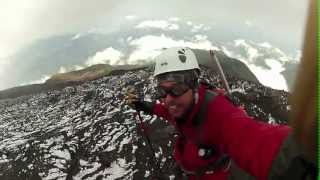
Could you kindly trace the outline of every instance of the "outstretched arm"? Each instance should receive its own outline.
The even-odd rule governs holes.
[[[280,125],[273,125],[257,121],[248,116],[241,110],[237,108],[223,96],[218,96],[210,103],[208,108],[210,108],[208,112],[210,133],[211,142],[219,146],[222,151],[230,155],[237,165],[259,179],[267,179],[273,161],[276,157],[282,144],[291,130],[288,126]]]
[[[142,111],[146,113],[151,115],[153,114],[163,118],[169,120],[171,119],[167,110],[164,106],[163,104],[155,102],[143,101],[139,100],[139,99],[136,94],[132,92],[128,92],[126,95],[125,99],[126,103],[127,104],[134,109],[138,111]]]

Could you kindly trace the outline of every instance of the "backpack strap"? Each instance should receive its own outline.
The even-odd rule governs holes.
[[[210,101],[217,96],[217,93],[214,92],[210,90],[206,90],[205,93],[204,101],[201,105],[200,109],[196,116],[194,118],[192,122],[192,125],[198,129],[203,123],[206,120],[207,116],[207,108]]]
[[[204,100],[200,107],[199,111],[192,121],[192,124],[196,130],[198,135],[196,144],[200,147],[206,147],[206,149],[208,149],[212,150],[213,154],[211,155],[215,154],[216,147],[212,145],[212,146],[205,145],[202,141],[201,143],[202,131],[202,126],[205,121],[207,118],[207,110],[209,102],[217,96],[218,94],[213,91],[209,89],[210,90],[206,89],[205,94]],[[219,169],[223,169],[227,170],[231,167],[229,167],[231,161],[230,157],[226,154],[221,154],[221,156],[215,161],[209,164],[207,165],[209,166],[202,167],[197,170],[196,171],[191,173],[191,174],[196,176],[196,179],[199,179],[202,175],[207,173],[208,172],[213,172]],[[182,139],[186,137],[182,135],[181,135]],[[190,175],[190,172],[185,172]]]
[[[211,90],[206,90],[205,95],[204,101],[201,106],[199,111],[193,120],[192,125],[196,128],[198,136],[197,140],[198,142],[197,143],[199,147],[203,145],[201,141],[202,131],[202,126],[204,122],[207,118],[207,111],[209,102],[217,96],[218,94]],[[230,163],[230,157],[226,154],[222,154],[217,160],[209,164],[208,166],[204,167],[201,168],[196,171],[196,176],[199,177],[206,173],[205,172],[209,171],[213,171],[213,172],[219,169],[226,167],[226,165]],[[215,146],[210,146],[211,150],[215,152],[216,148]]]

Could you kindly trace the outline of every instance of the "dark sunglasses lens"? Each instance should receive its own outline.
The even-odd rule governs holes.
[[[177,85],[175,86],[171,89],[171,93],[172,95],[178,97],[176,96],[180,96],[184,94],[189,88],[187,86],[183,85]]]
[[[166,91],[166,90],[160,87],[158,87],[157,90],[157,94],[159,98],[163,98],[166,97],[167,92]]]

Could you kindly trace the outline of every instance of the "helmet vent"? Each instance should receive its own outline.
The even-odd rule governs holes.
[[[164,66],[169,64],[167,62],[163,62],[162,64],[161,62],[161,66]]]
[[[185,63],[187,58],[186,59],[185,53],[185,49],[180,50],[178,52],[179,56],[178,56],[181,62],[184,63]]]

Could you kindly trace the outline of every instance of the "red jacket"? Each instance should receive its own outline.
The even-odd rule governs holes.
[[[185,136],[183,143],[181,136],[177,139],[174,151],[174,157],[178,164],[184,169],[188,171],[195,171],[199,168],[207,165],[211,162],[217,160],[222,153],[227,153],[237,164],[241,168],[259,179],[267,179],[269,170],[276,155],[282,143],[289,133],[291,129],[287,126],[281,125],[273,125],[257,121],[246,115],[244,111],[236,107],[224,96],[220,94],[209,101],[207,108],[206,120],[202,123],[200,129],[193,126],[192,121],[199,110],[205,98],[206,87],[202,85],[198,88],[199,100],[194,106],[192,110],[184,124],[177,126],[176,121],[172,118],[163,104],[156,104],[153,109],[153,113],[166,119],[173,124],[179,132]],[[211,145],[217,148],[215,155],[206,160],[198,156],[199,144]],[[205,175],[200,179],[227,179],[228,173],[222,170],[211,174]],[[180,150],[182,145],[184,147],[182,153]]]

